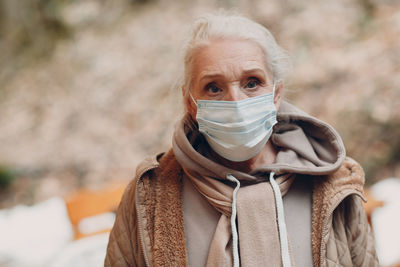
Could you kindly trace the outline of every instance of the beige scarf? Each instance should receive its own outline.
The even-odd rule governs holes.
[[[205,141],[196,129],[190,117],[186,116],[176,127],[173,140],[173,148],[176,158],[183,168],[185,172],[196,188],[221,215],[210,246],[207,262],[207,266],[232,266],[235,252],[232,248],[235,244],[233,236],[237,228],[231,226],[232,207],[237,210],[237,218],[240,246],[240,266],[282,266],[280,235],[277,220],[277,211],[274,192],[270,183],[266,181],[265,174],[256,173],[248,174],[227,168],[209,159],[195,150],[193,146],[200,148],[208,147]],[[283,196],[289,190],[294,178],[290,175],[281,175],[276,181]],[[228,176],[234,177],[241,186],[236,195],[236,206],[232,205],[235,184],[228,180]]]

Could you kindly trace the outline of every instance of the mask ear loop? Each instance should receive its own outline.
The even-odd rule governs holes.
[[[275,80],[274,82],[273,87],[273,97],[275,98],[276,84]]]
[[[190,89],[189,92],[189,94],[193,102],[197,107],[198,105],[197,101],[196,101],[191,93]]]
[[[275,96],[276,88],[276,81],[274,81],[273,90],[272,94],[273,92],[273,101],[275,104],[275,98],[276,94]]]

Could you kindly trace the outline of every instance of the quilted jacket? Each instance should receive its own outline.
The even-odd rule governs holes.
[[[105,266],[121,267],[126,266],[187,266],[182,203],[182,169],[176,160],[172,151],[166,154],[147,159],[138,166],[135,177],[128,185],[118,209],[115,223],[110,236],[105,262]],[[314,266],[328,267],[339,266],[378,266],[378,261],[374,245],[374,237],[368,224],[362,204],[363,194],[364,174],[361,167],[352,159],[346,158],[339,170],[327,176],[310,176],[313,182],[312,237],[312,246]]]

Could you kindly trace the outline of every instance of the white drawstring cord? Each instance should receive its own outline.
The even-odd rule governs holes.
[[[278,227],[279,235],[280,239],[281,253],[283,267],[291,267],[291,261],[289,253],[289,247],[287,233],[286,225],[284,215],[283,203],[282,198],[281,192],[279,186],[274,179],[275,172],[270,172],[270,182],[274,193],[277,211]],[[233,192],[232,201],[231,227],[232,235],[233,259],[233,267],[239,267],[238,237],[236,225],[236,218],[237,210],[236,206],[237,198],[237,192],[240,187],[240,181],[230,174],[227,174],[226,177],[229,180],[237,184]]]
[[[238,242],[238,235],[236,225],[236,218],[237,210],[236,206],[237,196],[237,191],[238,191],[240,187],[240,183],[238,179],[237,179],[232,175],[227,173],[226,178],[229,180],[236,183],[237,184],[233,192],[232,203],[231,224],[232,237],[233,257],[233,266],[235,267],[239,267],[239,261]]]
[[[275,172],[271,172],[270,174],[270,178],[269,179],[274,192],[275,199],[277,211],[278,227],[280,240],[281,252],[282,261],[283,267],[291,267],[291,261],[289,253],[289,247],[287,233],[286,225],[284,215],[283,203],[282,198],[281,192],[279,186],[274,179]]]

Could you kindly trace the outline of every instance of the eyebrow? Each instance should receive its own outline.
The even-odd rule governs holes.
[[[218,72],[210,72],[201,77],[200,80],[201,81],[205,79],[210,79],[217,78],[223,76],[225,76]],[[265,77],[266,76],[264,71],[260,68],[251,68],[253,69],[248,69],[243,71],[243,74],[246,75],[254,73],[261,74]]]
[[[207,79],[211,79],[223,76],[222,74],[218,73],[209,73],[205,75],[200,78],[200,81]]]
[[[260,68],[254,68],[252,69],[244,70],[244,74],[250,74],[255,73],[262,74],[264,76],[266,75],[264,71],[265,70],[263,70]]]

